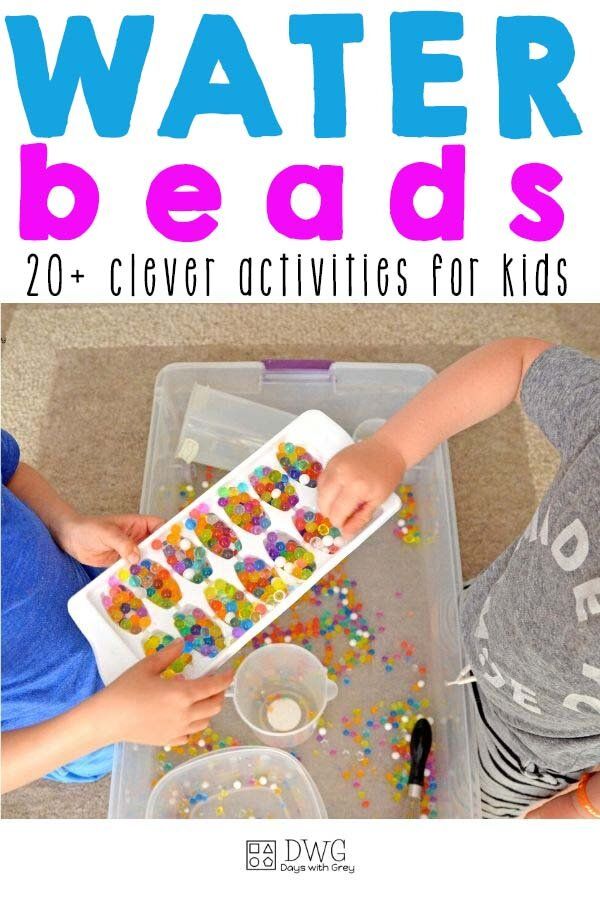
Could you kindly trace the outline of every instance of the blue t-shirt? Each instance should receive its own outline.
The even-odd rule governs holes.
[[[86,568],[58,547],[46,526],[36,514],[6,487],[18,467],[20,454],[18,443],[9,433],[1,430],[2,472],[2,730],[12,730],[39,723],[66,711],[103,687],[90,646],[68,613],[67,602],[72,595],[86,585],[97,572]],[[73,769],[82,777],[93,774],[82,765]],[[105,765],[103,774],[111,767]]]

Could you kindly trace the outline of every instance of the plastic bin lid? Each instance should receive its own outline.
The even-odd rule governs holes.
[[[297,818],[327,818],[327,813],[322,798],[313,780],[301,763],[290,754],[278,749],[261,746],[227,748],[207,754],[175,768],[160,780],[150,795],[146,810],[146,818],[177,818],[232,819],[247,818],[268,819]]]

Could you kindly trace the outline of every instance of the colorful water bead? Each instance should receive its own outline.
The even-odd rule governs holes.
[[[240,637],[254,625],[267,611],[266,603],[253,601],[243,592],[223,579],[216,579],[215,583],[205,587],[204,594],[215,615],[231,627],[235,638]]]
[[[269,556],[274,562],[277,569],[300,580],[307,580],[316,571],[316,561],[312,553],[292,538],[280,532],[269,532],[265,538],[264,545]]]
[[[166,560],[173,570],[191,582],[199,584],[211,576],[213,570],[208,561],[204,547],[199,547],[193,544],[189,538],[182,537],[182,525],[174,523],[164,541],[157,539],[153,541],[151,545],[153,549],[158,550],[162,549]]]
[[[149,656],[161,651],[174,641],[173,636],[163,631],[156,631],[143,642],[144,655]],[[184,668],[192,662],[192,656],[188,653],[183,653],[175,660],[161,673],[161,677],[168,679],[182,676]]]
[[[362,603],[356,593],[356,581],[350,579],[340,566],[328,573],[276,621],[262,630],[252,638],[251,647],[256,649],[266,644],[294,643],[304,647],[316,655],[327,669],[329,678],[344,686],[350,685],[354,669],[373,663],[377,656],[376,649],[377,632],[384,630],[381,626],[372,628],[365,616]],[[231,661],[234,668],[241,663],[246,654],[242,651]]]
[[[293,520],[295,526],[304,540],[314,548],[330,554],[335,553],[343,544],[343,539],[340,530],[331,523],[327,518],[317,511],[306,508],[301,508],[294,513]]]
[[[413,490],[410,485],[402,485],[398,488],[397,493],[401,500],[402,505],[394,529],[393,534],[407,544],[420,544],[422,537],[420,528],[417,523],[418,519],[416,512],[416,502]]]
[[[181,511],[187,507],[196,497],[198,492],[197,492],[192,483],[182,483],[177,487],[178,501],[178,510]]]
[[[367,780],[384,772],[384,779],[392,788],[392,798],[395,803],[401,803],[406,795],[405,790],[410,772],[410,733],[421,715],[415,711],[414,698],[410,697],[405,701],[400,700],[390,703],[381,699],[366,709],[356,708],[341,718],[342,736],[351,739],[356,748],[354,755],[358,763],[341,772],[343,778],[355,789],[362,806],[366,808],[370,805],[367,796]],[[425,782],[420,815],[432,818],[437,816],[436,801],[437,781],[435,775],[435,755],[432,749],[425,772]],[[342,754],[349,755],[346,751],[342,750]]]
[[[178,631],[185,641],[185,651],[195,650],[203,656],[213,658],[225,647],[225,638],[218,624],[211,619],[199,608],[194,608],[184,612],[174,614],[174,624]]]
[[[225,559],[231,559],[241,550],[242,544],[231,528],[210,511],[208,504],[202,503],[190,512],[190,517],[185,521],[185,526],[189,531],[194,531],[203,545],[216,555]]]
[[[329,678],[345,685],[350,683],[353,669],[373,661],[376,653],[374,645],[376,636],[365,617],[363,607],[355,592],[356,582],[348,578],[339,567],[325,576],[293,606],[287,617],[283,617],[262,632],[253,639],[253,647],[257,648],[266,643],[296,643],[315,653],[327,669]]]
[[[201,466],[195,462],[191,462],[189,473],[190,477],[188,482],[184,482],[178,485],[177,489],[178,501],[178,511],[182,511],[202,493],[202,490],[206,490],[214,480],[214,469],[210,466]]]
[[[137,597],[126,587],[122,584],[116,576],[110,576],[108,584],[108,593],[102,595],[101,601],[109,617],[122,629],[136,635],[145,630],[151,624],[151,618],[141,599]]]
[[[133,564],[118,571],[118,578],[129,587],[132,591],[143,595],[144,599],[148,599],[160,607],[166,609],[172,608],[181,600],[182,594],[179,586],[166,569],[158,563],[148,559],[143,559],[137,564]]]
[[[158,748],[156,755],[156,760],[157,769],[154,777],[151,781],[151,788],[166,774],[185,760],[206,754],[216,750],[239,746],[240,742],[237,738],[227,735],[220,735],[209,726],[201,732],[196,732],[189,735],[187,742],[183,744]],[[204,789],[208,788],[207,782]]]
[[[266,603],[277,603],[284,599],[287,593],[287,586],[275,568],[270,568],[263,559],[252,556],[248,556],[235,562],[234,566],[238,579],[247,592]]]
[[[260,502],[249,494],[249,486],[245,483],[241,483],[236,486],[222,487],[218,490],[219,497],[218,504],[225,512],[235,525],[252,534],[257,535],[263,533],[270,527],[271,523]]]
[[[282,511],[288,511],[299,503],[299,498],[293,485],[286,474],[266,466],[258,466],[250,476],[250,483],[261,500]]]
[[[322,464],[315,459],[304,447],[288,442],[281,442],[278,446],[276,455],[279,463],[292,479],[307,487],[313,488],[317,486],[318,479],[323,468]]]

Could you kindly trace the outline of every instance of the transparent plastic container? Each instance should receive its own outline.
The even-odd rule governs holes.
[[[306,769],[291,755],[281,750],[262,747],[244,747],[217,751],[182,765],[172,771],[161,780],[151,793],[146,810],[146,818],[161,819],[184,818],[213,819],[279,819],[326,818],[327,814],[319,791]]]
[[[237,713],[259,740],[268,745],[282,749],[290,749],[304,743],[313,735],[329,701],[334,700],[338,693],[338,686],[327,677],[327,670],[313,654],[301,647],[290,644],[272,644],[261,647],[247,656],[237,671],[232,692],[233,700]]]
[[[394,519],[347,558],[343,567],[356,586],[367,618],[377,626],[377,612],[383,612],[386,631],[376,638],[383,648],[402,638],[415,646],[415,657],[427,666],[426,688],[432,718],[437,779],[437,814],[439,818],[470,818],[480,816],[479,789],[472,723],[475,711],[470,687],[446,686],[465,665],[458,628],[458,601],[463,588],[448,450],[444,444],[406,475],[405,482],[411,485],[417,502],[420,529],[425,538],[417,546],[406,543],[393,534]],[[312,407],[324,411],[351,435],[365,419],[388,419],[434,377],[432,369],[419,365],[280,360],[263,362],[171,364],[157,376],[140,509],[170,519],[181,502],[178,486],[204,474],[177,458],[178,439],[191,391],[197,382],[296,415]],[[351,742],[337,733],[327,746],[338,745],[337,756],[315,755],[314,750],[323,746],[315,738],[298,749],[298,755],[318,786],[331,818],[358,817],[398,817],[400,810],[383,778],[370,782],[370,807],[364,810],[347,789],[341,775],[349,757],[341,755]],[[152,784],[157,777],[156,748],[128,744],[117,747],[108,815],[121,818],[144,818]],[[391,673],[380,663],[353,671],[350,685],[340,684],[339,696],[327,706],[328,740],[345,712],[359,705],[365,708],[367,700],[405,698],[415,676],[411,665],[397,664]],[[228,703],[213,724],[221,736],[232,736],[242,744],[255,743],[252,732],[243,725],[232,703]]]
[[[354,431],[352,436],[354,441],[358,442],[371,436],[380,428],[385,424],[386,419],[376,418],[369,418],[360,423]]]
[[[196,384],[191,393],[180,434],[177,455],[187,463],[198,462],[225,470],[232,470],[293,420],[293,415],[271,407],[214,389],[204,384]]]

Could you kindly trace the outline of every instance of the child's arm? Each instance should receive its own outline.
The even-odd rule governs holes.
[[[497,341],[471,352],[442,372],[371,437],[340,452],[328,464],[319,480],[319,509],[348,535],[353,535],[368,522],[376,508],[399,484],[406,470],[422,460],[441,442],[473,425],[498,413],[517,398],[524,376],[532,362],[552,344],[533,338],[515,338]]]
[[[51,485],[34,469],[25,463],[20,463],[7,487],[41,518],[52,534],[57,543],[67,552],[84,564],[96,566],[108,566],[121,557],[135,563],[140,559],[137,544],[163,523],[160,518],[133,514],[102,517],[82,516],[72,506],[62,499]]]
[[[176,745],[186,741],[188,734],[204,730],[211,718],[221,710],[225,691],[232,679],[232,672],[220,673],[193,680],[162,679],[159,674],[183,652],[183,641],[179,638],[163,650],[137,663],[106,688],[61,715],[40,724],[2,733],[2,792],[10,791],[31,781],[96,749],[120,741],[160,745]]]

